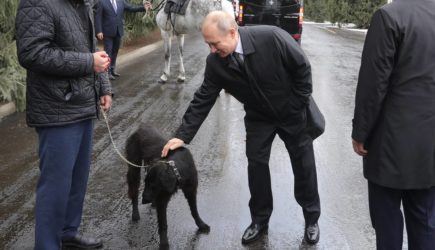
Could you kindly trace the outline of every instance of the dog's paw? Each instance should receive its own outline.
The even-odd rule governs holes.
[[[208,224],[202,223],[204,224],[199,225],[199,229],[198,229],[200,233],[206,233],[210,232],[210,226],[206,225]]]

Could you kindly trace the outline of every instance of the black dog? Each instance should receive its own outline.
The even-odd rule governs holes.
[[[202,221],[198,213],[196,198],[198,182],[197,173],[193,158],[188,149],[182,148],[170,152],[167,158],[163,160],[155,160],[160,158],[161,152],[167,141],[160,134],[156,129],[143,123],[127,140],[126,145],[126,158],[131,162],[137,165],[141,165],[142,163],[149,164],[148,168],[148,172],[145,178],[145,186],[142,197],[142,204],[153,203],[156,207],[157,211],[160,240],[160,249],[166,249],[169,247],[167,235],[167,219],[166,214],[167,206],[171,196],[176,192],[178,188],[181,188],[187,200],[190,207],[191,213],[200,232],[209,232],[210,227]],[[138,208],[138,199],[140,183],[140,168],[129,165],[127,176],[128,190],[128,194],[132,201],[133,210],[132,215],[132,220],[136,221],[140,219]]]

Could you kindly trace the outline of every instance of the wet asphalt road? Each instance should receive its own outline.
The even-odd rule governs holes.
[[[278,138],[274,142],[270,161],[274,199],[274,211],[270,222],[268,235],[258,242],[247,247],[240,245],[241,235],[250,222],[248,204],[249,196],[244,142],[245,134],[243,123],[244,112],[241,104],[223,91],[209,116],[193,141],[188,147],[192,152],[197,164],[199,175],[198,202],[199,212],[204,221],[211,226],[210,234],[197,234],[197,229],[181,191],[172,198],[168,208],[168,237],[172,249],[375,249],[375,240],[368,213],[366,180],[362,177],[362,160],[353,153],[350,138],[355,89],[364,35],[360,33],[340,31],[313,24],[305,24],[302,45],[312,64],[314,88],[314,96],[326,119],[327,125],[326,131],[314,144],[317,164],[322,213],[320,220],[321,238],[317,246],[308,246],[303,241],[304,222],[302,212],[293,197],[293,178],[289,158],[283,143]],[[208,48],[199,35],[186,37],[184,57],[187,81],[183,84],[176,83],[177,59],[173,56],[173,76],[166,85],[157,83],[163,63],[162,46],[158,44],[156,49],[143,56],[124,56],[119,67],[122,78],[113,82],[115,94],[114,105],[108,116],[116,145],[123,151],[126,138],[141,122],[153,123],[167,138],[175,131],[195,90],[201,82]],[[156,211],[148,205],[140,205],[141,220],[136,224],[131,221],[131,206],[126,194],[126,166],[115,153],[103,121],[97,121],[95,128],[93,160],[81,229],[84,233],[101,237],[104,241],[104,249],[157,249],[158,242]],[[20,112],[0,121],[0,249],[32,249],[33,239],[33,208],[35,200],[34,189],[39,172],[36,151],[36,133],[25,126],[24,115]]]

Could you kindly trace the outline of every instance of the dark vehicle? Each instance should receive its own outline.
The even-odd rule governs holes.
[[[300,43],[302,31],[303,17],[303,0],[239,0],[238,8],[236,12],[237,16],[237,21],[240,26],[257,25],[261,24],[266,25],[275,25],[289,32],[296,41]]]

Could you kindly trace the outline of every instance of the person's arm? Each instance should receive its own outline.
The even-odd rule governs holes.
[[[196,134],[205,119],[208,115],[214,104],[222,88],[214,83],[210,80],[205,79],[203,83],[197,91],[195,92],[194,97],[184,115],[182,119],[182,124],[178,129],[175,134],[175,138],[182,139],[185,143],[189,144],[190,142]]]
[[[108,73],[107,72],[103,72],[98,74],[97,75],[97,83],[100,87],[100,92],[99,90],[100,96],[100,97],[106,95],[112,95],[112,89],[111,84],[108,77]]]
[[[222,88],[214,83],[210,80],[208,80],[206,75],[203,83],[197,91],[195,92],[194,97],[189,106],[182,119],[182,123],[176,132],[174,137],[165,145],[162,151],[162,157],[166,157],[169,151],[169,150],[173,150],[182,146],[186,143],[188,144],[193,138],[208,115],[214,104]]]
[[[310,63],[308,59],[299,45],[286,31],[277,28],[276,37],[276,42],[277,46],[281,53],[282,58],[281,58],[289,73],[292,77],[294,84],[294,92],[298,97],[302,104],[309,105],[309,98],[312,93],[312,82],[311,67]]]
[[[144,12],[145,10],[145,5],[133,5],[129,3],[125,0],[123,0],[124,6],[124,10],[128,12]]]
[[[77,52],[59,47],[56,47],[56,37],[62,35],[57,33],[56,26],[57,20],[56,15],[59,13],[53,13],[47,1],[33,0],[28,1],[21,1],[17,12],[16,21],[16,37],[18,60],[23,67],[29,70],[49,75],[66,76],[74,77],[87,75],[94,71],[94,59],[92,53]]]
[[[396,51],[398,46],[399,35],[392,19],[381,9],[374,13],[366,38],[362,54],[361,64],[358,81],[355,100],[355,108],[353,122],[352,140],[360,144],[364,144],[372,131],[378,119],[389,85],[389,79],[394,67]]]

